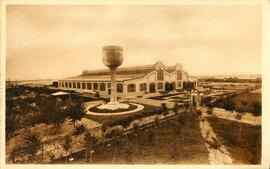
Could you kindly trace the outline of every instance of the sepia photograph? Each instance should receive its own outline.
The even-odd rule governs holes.
[[[60,165],[83,164],[89,167],[96,165],[175,165],[180,167],[185,165],[230,166],[247,165],[252,168],[263,168],[263,137],[265,131],[262,126],[263,116],[263,75],[262,57],[263,53],[263,7],[260,3],[248,4],[157,4],[96,3],[88,4],[44,4],[14,3],[10,0],[5,6],[5,50],[4,61],[5,71],[1,70],[2,86],[4,110],[1,114],[1,125],[3,131],[1,156],[6,166],[15,167],[19,164],[28,165],[33,164]]]

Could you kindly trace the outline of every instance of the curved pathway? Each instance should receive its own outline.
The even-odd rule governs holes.
[[[200,122],[200,126],[202,135],[205,140],[205,143],[209,153],[208,157],[210,164],[227,164],[232,165],[233,163],[232,158],[231,160],[230,154],[227,150],[226,147],[221,144],[213,130],[207,120],[207,118],[204,118],[205,117],[205,113],[203,113],[203,121],[202,119]],[[212,145],[217,145],[215,146]]]

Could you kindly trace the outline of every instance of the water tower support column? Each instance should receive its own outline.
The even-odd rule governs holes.
[[[111,69],[111,93],[110,100],[110,104],[115,104],[119,103],[117,101],[116,84],[116,71],[115,69]]]

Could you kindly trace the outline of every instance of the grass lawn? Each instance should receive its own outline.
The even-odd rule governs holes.
[[[142,104],[140,104],[144,106],[144,109],[138,112],[129,114],[121,115],[104,116],[92,115],[86,115],[87,118],[91,119],[100,123],[103,123],[112,122],[126,118],[132,116],[136,114],[146,113],[148,112],[157,110],[157,111],[161,109],[161,107],[146,105]]]
[[[260,138],[261,130],[261,126],[254,126],[234,121],[211,117],[210,116],[208,120],[214,131],[217,135],[219,139],[227,148],[227,149],[230,153],[234,164],[260,164],[261,156],[261,142]],[[241,124],[242,135],[241,136],[241,141],[239,138],[240,134],[239,129],[240,131],[239,125]]]
[[[198,115],[193,113],[186,113],[183,115],[186,120],[186,124],[183,128],[183,140],[180,138],[178,141],[178,145],[179,153],[174,159],[173,154],[177,144],[176,129],[173,127],[177,120],[173,119],[167,122],[162,123],[161,127],[157,128],[152,126],[147,128],[142,129],[136,137],[134,133],[130,133],[128,136],[128,141],[123,143],[117,147],[112,142],[110,147],[100,145],[94,149],[95,153],[93,157],[93,164],[111,164],[113,155],[114,153],[114,157],[113,164],[126,164],[130,163],[135,164],[209,164],[208,157],[208,152],[204,141],[200,131]],[[80,157],[76,157],[72,163],[87,163],[84,158],[84,154]],[[154,138],[151,145],[150,137],[150,132],[154,133]],[[63,163],[63,159],[53,162],[56,163]],[[127,149],[132,151],[127,156]]]
[[[249,92],[251,93],[243,93],[236,96],[232,98],[233,102],[235,103],[237,107],[241,107],[246,111],[250,112],[250,111],[252,108],[252,104],[256,101],[257,101],[261,102],[262,98],[261,93],[253,93]],[[243,101],[247,102],[247,105],[245,106],[243,106],[241,102]]]

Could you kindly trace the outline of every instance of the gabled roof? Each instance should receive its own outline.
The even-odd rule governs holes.
[[[137,74],[146,74],[151,72],[155,69],[154,64],[150,65],[135,66],[129,67],[120,67],[116,70],[116,74],[118,75],[122,75]],[[83,72],[80,76],[80,77],[85,76],[97,76],[110,75],[110,70],[108,69],[100,69],[102,70],[87,71],[83,71]]]
[[[176,64],[176,66],[163,66],[165,65],[161,62],[157,62],[157,63],[149,65],[145,65],[126,67],[120,67],[116,70],[117,80],[117,81],[121,81],[139,78],[143,77],[149,73],[153,72],[158,64],[159,67],[160,66],[162,66],[167,72],[171,73],[176,70],[176,69],[178,65],[182,66],[180,64]],[[74,77],[67,78],[66,80],[77,80],[75,79],[82,80],[86,80],[90,79],[95,81],[109,81],[110,79],[110,71],[108,67],[107,69],[93,70],[90,71],[88,70],[83,71],[82,74]]]

